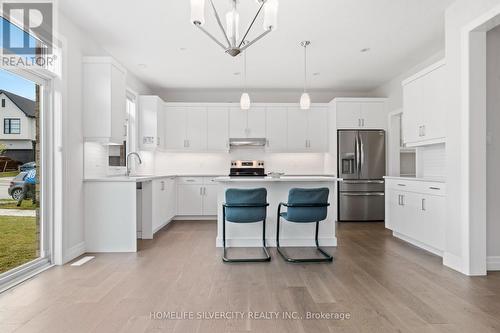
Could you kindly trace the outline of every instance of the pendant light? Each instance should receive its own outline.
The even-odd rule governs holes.
[[[311,103],[310,95],[307,92],[307,47],[312,43],[309,41],[303,41],[299,44],[304,48],[304,90],[301,96],[300,101],[300,107],[302,110],[306,110],[310,109]]]
[[[240,99],[240,108],[243,110],[249,110],[251,105],[251,102],[249,94],[247,92],[247,69],[246,52],[245,50],[243,55],[244,61],[244,73],[243,71],[244,79],[244,87],[243,92]]]

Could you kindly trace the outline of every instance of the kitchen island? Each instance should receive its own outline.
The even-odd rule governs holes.
[[[219,177],[214,179],[218,184],[217,197],[218,203],[217,212],[217,232],[216,247],[222,247],[222,206],[225,201],[225,191],[230,188],[239,188],[243,189],[254,188],[267,188],[267,201],[270,205],[267,209],[266,234],[266,244],[270,247],[276,247],[276,225],[277,211],[279,203],[287,201],[289,190],[293,188],[314,188],[327,187],[330,191],[328,213],[327,219],[319,224],[319,241],[321,246],[336,246],[335,225],[337,208],[336,203],[336,186],[338,179],[333,176],[283,176],[279,178],[263,177]],[[230,247],[262,247],[261,235],[262,223],[239,224],[227,222],[226,227],[226,245]],[[280,245],[286,247],[310,247],[314,246],[315,223],[282,223],[280,231]]]

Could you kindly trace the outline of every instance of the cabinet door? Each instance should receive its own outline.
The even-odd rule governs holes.
[[[168,107],[166,113],[165,136],[165,145],[166,149],[181,150],[186,149],[186,124],[187,118],[186,113],[186,109],[182,107]]]
[[[197,216],[202,215],[203,208],[202,205],[202,189],[203,185],[177,185],[177,209],[178,215],[190,215]]]
[[[328,109],[321,107],[313,107],[309,110],[305,112],[308,113],[308,151],[313,152],[324,152],[328,151]]]
[[[228,108],[213,107],[209,107],[207,110],[207,149],[210,151],[227,151],[229,148],[229,115]]]
[[[203,215],[207,216],[216,215],[217,215],[217,185],[204,185],[203,196]]]
[[[157,136],[156,143],[158,148],[160,149],[164,149],[166,148],[165,143],[165,137],[166,113],[166,109],[163,102],[162,101],[158,102],[160,103],[158,110],[157,117]]]
[[[420,241],[434,248],[442,251],[444,250],[445,232],[445,197],[425,195],[420,196],[421,203],[420,210],[420,221],[421,225],[420,234]]]
[[[126,74],[111,64],[111,141],[120,144],[126,139],[127,133],[127,127],[126,122],[127,118],[126,105],[126,86],[125,75]]]
[[[308,127],[308,111],[302,110],[297,107],[287,109],[288,119],[287,138],[289,151],[302,152],[307,151],[308,147],[308,139],[307,135]]]
[[[386,129],[388,121],[387,116],[386,108],[384,102],[361,102],[360,105],[360,112],[361,124],[363,129]]]
[[[421,135],[420,131],[423,93],[421,81],[420,80],[416,80],[407,84],[403,88],[403,101],[404,107],[402,119],[403,128],[402,132],[405,143],[414,143],[421,140]]]
[[[169,221],[176,215],[177,210],[176,189],[176,185],[175,178],[172,177],[165,180],[165,200],[164,204],[166,207],[166,220]]]
[[[158,125],[157,127],[158,115],[158,98],[155,96],[139,96],[139,144],[141,149],[148,150],[152,150],[156,148],[157,144],[157,133]]]
[[[252,107],[247,113],[247,137],[254,138],[264,138],[266,135],[266,109],[263,107]]]
[[[361,127],[360,114],[361,110],[361,106],[359,102],[337,102],[336,105],[337,129],[357,129]]]
[[[163,185],[162,180],[153,180],[152,185],[152,231],[154,232],[162,225],[164,216],[163,211],[164,204],[163,201]]]
[[[238,107],[231,107],[229,115],[229,134],[230,138],[247,138],[247,111],[242,110]]]
[[[423,140],[432,140],[446,137],[446,116],[445,81],[445,67],[442,66],[427,75],[424,79],[423,91],[425,98],[423,102],[424,106],[422,110],[423,119],[422,123],[425,127],[423,134]]]
[[[207,149],[207,112],[206,108],[202,107],[189,107],[187,111],[187,150],[194,151],[203,151]]]
[[[287,150],[287,130],[288,126],[287,113],[287,107],[268,107],[266,111],[266,130],[267,146],[267,150],[270,151],[282,152]]]

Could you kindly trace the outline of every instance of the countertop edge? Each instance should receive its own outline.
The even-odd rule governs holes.
[[[411,181],[422,182],[429,182],[446,184],[446,180],[441,179],[425,178],[404,177],[390,176],[384,176],[384,179],[393,180]]]

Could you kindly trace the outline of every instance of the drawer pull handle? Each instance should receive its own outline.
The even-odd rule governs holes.
[[[435,187],[428,187],[432,190],[441,190],[441,188]]]
[[[405,187],[407,185],[405,184],[398,184],[398,186]]]

